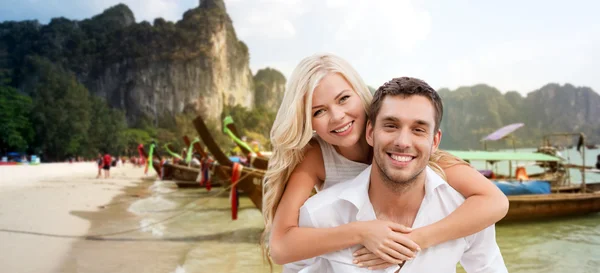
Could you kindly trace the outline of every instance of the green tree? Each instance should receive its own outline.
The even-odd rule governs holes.
[[[12,149],[19,151],[24,151],[28,148],[28,144],[32,141],[34,133],[29,117],[31,111],[32,103],[31,99],[27,96],[19,94],[17,90],[11,87],[0,85],[0,150],[5,151]]]
[[[123,132],[126,128],[125,117],[123,112],[118,110],[109,108],[105,101],[98,97],[90,96],[90,103],[91,107],[90,112],[90,127],[88,133],[89,136],[87,145],[89,148],[87,152],[88,155],[93,155],[99,152],[108,152],[117,155],[124,152],[126,143],[123,137]]]
[[[51,63],[46,59],[38,57],[32,57],[28,59],[37,79],[32,89],[33,105],[32,118],[36,135],[36,144],[42,150],[45,160],[62,160],[70,156],[85,154],[90,122],[89,114],[90,104],[88,90],[76,80],[74,75]]]
[[[137,146],[140,144],[146,144],[152,142],[152,137],[146,131],[139,129],[134,128],[130,128],[123,131],[121,136],[123,140],[125,147],[126,154],[129,156],[137,155]]]

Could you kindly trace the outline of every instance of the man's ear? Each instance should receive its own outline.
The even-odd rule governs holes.
[[[442,138],[442,132],[439,128],[438,131],[434,134],[433,141],[432,145],[431,154],[435,153],[437,151]]]
[[[370,120],[368,122],[367,120],[366,135],[366,140],[368,144],[372,147],[373,147],[373,136],[374,130],[373,125]]]

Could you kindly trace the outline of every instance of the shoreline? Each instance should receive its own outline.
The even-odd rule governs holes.
[[[153,195],[150,188],[154,183],[154,179],[150,180],[143,177],[136,182],[123,188],[121,194],[114,196],[110,202],[95,211],[71,211],[72,214],[90,222],[89,235],[98,235],[109,234],[122,231],[131,231],[126,233],[83,239],[72,242],[71,247],[64,259],[60,263],[59,272],[154,272],[161,273],[174,272],[179,267],[191,246],[186,242],[175,242],[163,241],[162,236],[154,237],[151,229],[146,229],[139,227],[146,217],[130,212],[129,208],[133,203],[147,199]],[[148,257],[160,257],[160,263],[138,263],[148,259]]]
[[[63,262],[68,259],[74,244],[82,239],[78,238],[43,236],[26,233],[40,233],[52,235],[85,236],[91,232],[92,222],[77,214],[82,213],[97,213],[104,206],[125,193],[127,187],[141,184],[142,169],[129,166],[111,169],[111,179],[96,179],[97,167],[94,162],[84,162],[82,163],[49,163],[34,165],[0,166],[0,225],[0,229],[21,231],[24,233],[0,232],[0,270],[4,272],[62,272]]]

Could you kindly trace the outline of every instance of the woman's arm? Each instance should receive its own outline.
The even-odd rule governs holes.
[[[495,185],[473,168],[467,165],[460,164],[445,168],[441,165],[446,175],[449,184],[466,198],[465,202],[449,215],[436,223],[414,230],[409,236],[423,248],[471,235],[480,231],[502,219],[506,214],[509,207],[509,203],[507,198]]]
[[[269,243],[269,249],[272,260],[278,264],[284,264],[314,257],[346,248],[359,244],[372,245],[371,249],[385,257],[387,261],[398,263],[409,255],[414,257],[414,253],[402,245],[410,246],[415,250],[418,246],[396,230],[407,232],[406,228],[398,224],[382,221],[355,222],[332,228],[308,228],[298,227],[299,212],[300,208],[309,197],[313,189],[325,175],[323,161],[319,145],[315,145],[306,152],[304,159],[295,169],[291,175],[274,217],[272,231]],[[389,246],[395,250],[378,250],[378,243],[387,239],[402,242]]]

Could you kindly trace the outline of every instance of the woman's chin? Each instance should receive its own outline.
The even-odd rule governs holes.
[[[334,146],[342,147],[346,148],[350,148],[356,145],[360,137],[353,134],[348,136],[340,137],[339,136],[333,137],[328,137],[327,139],[323,138],[325,141]]]

